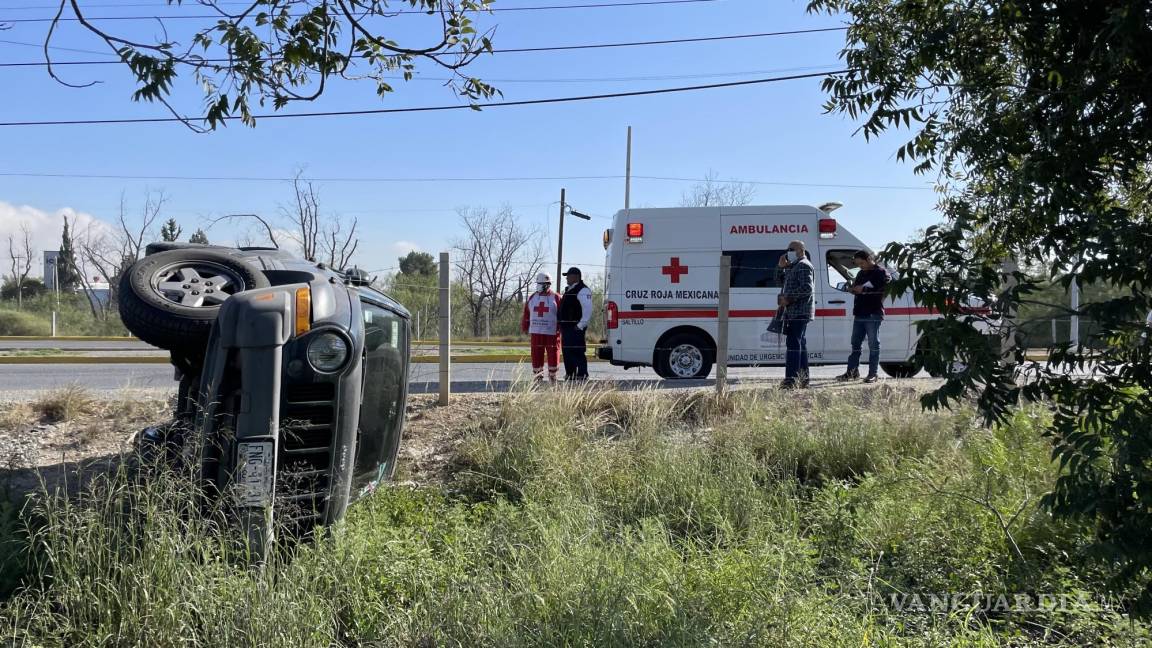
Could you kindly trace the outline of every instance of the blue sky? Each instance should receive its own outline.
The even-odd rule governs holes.
[[[166,210],[189,231],[226,212],[272,214],[291,197],[285,182],[200,181],[15,177],[6,173],[288,177],[299,167],[320,178],[415,178],[599,176],[623,174],[626,126],[634,127],[633,174],[701,179],[711,169],[722,178],[831,186],[758,185],[756,204],[817,204],[834,199],[846,205],[836,216],[875,248],[935,222],[935,196],[924,179],[893,158],[898,136],[870,143],[852,135],[856,125],[823,112],[818,78],[738,88],[571,104],[435,113],[261,121],[254,130],[237,124],[203,136],[176,124],[0,128],[0,230],[10,231],[20,217],[69,209],[106,219],[114,217],[122,194],[137,204],[147,188],[162,189],[171,197]],[[625,91],[784,75],[837,66],[842,32],[735,41],[565,52],[491,55],[475,63],[471,73],[494,82],[512,100]],[[319,182],[323,209],[360,218],[364,242],[357,262],[368,268],[394,267],[396,254],[411,245],[433,253],[446,249],[457,232],[455,207],[512,205],[525,222],[555,232],[560,187],[578,210],[605,218],[623,206],[623,180],[467,182]],[[497,25],[496,48],[698,37],[838,26],[838,17],[807,15],[804,2],[787,0],[721,0],[709,3],[625,8],[497,13],[483,22]],[[91,88],[71,89],[52,82],[42,68],[1,68],[0,121],[164,116],[161,106],[132,103],[130,78],[115,65],[64,70],[69,81],[104,81]],[[290,112],[447,104],[459,101],[437,81],[396,82],[396,92],[380,100],[369,83],[341,82],[314,104],[289,107]],[[602,264],[600,234],[608,220],[567,222],[564,263]],[[633,183],[632,206],[675,206],[691,183],[636,179]],[[176,9],[113,7],[89,9],[89,16],[205,13],[195,4]],[[57,46],[103,51],[102,43],[69,24],[53,42]],[[19,23],[0,33],[0,40],[40,43],[46,23]],[[0,60],[39,61],[38,48],[0,43]],[[420,15],[393,18],[398,36],[415,36],[428,25]],[[562,79],[708,75],[746,73],[712,78],[566,82]],[[50,16],[49,9],[0,9],[0,19]],[[178,100],[194,114],[198,90],[186,79]],[[497,0],[495,7],[574,3],[570,0]],[[116,23],[136,36],[155,32],[155,23]],[[97,58],[90,54],[57,51],[57,60]],[[222,242],[236,233],[219,227],[208,236]],[[45,6],[45,0],[14,0],[12,7]],[[864,189],[830,185],[876,185],[914,188]],[[424,75],[439,78],[444,74],[425,65]]]

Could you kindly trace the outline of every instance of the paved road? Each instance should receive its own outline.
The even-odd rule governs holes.
[[[149,364],[118,364],[114,365],[7,365],[0,367],[0,396],[20,392],[27,394],[75,383],[98,392],[111,392],[127,389],[169,390],[174,388],[172,368],[166,365]],[[523,364],[461,364],[453,366],[453,390],[460,392],[504,391],[517,380],[527,379],[531,372]],[[615,380],[622,388],[706,386],[715,383],[711,380],[691,381],[662,381],[648,368],[626,370],[601,363],[594,363],[589,367],[592,380]],[[438,366],[434,364],[417,364],[413,366],[410,388],[413,393],[429,393],[438,391]],[[730,380],[736,384],[781,379],[783,368],[730,369]],[[829,380],[845,369],[841,366],[813,367],[813,380],[820,381]]]

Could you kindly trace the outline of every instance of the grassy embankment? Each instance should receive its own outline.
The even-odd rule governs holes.
[[[1107,570],[1084,553],[1091,536],[1085,528],[1052,519],[1035,506],[1057,471],[1037,430],[1045,412],[1020,413],[1008,426],[986,429],[967,411],[925,413],[912,392],[884,387],[876,390],[790,395],[738,392],[719,402],[711,395],[574,391],[515,393],[454,448],[449,482],[387,488],[352,508],[349,519],[328,536],[262,568],[245,567],[240,550],[213,522],[191,514],[187,491],[176,483],[140,490],[116,478],[80,501],[44,499],[35,507],[30,572],[0,612],[3,640],[19,645],[262,646],[458,645],[845,646],[1141,645],[1148,640],[1148,628],[1111,609],[1060,604],[1065,609],[1013,612],[898,610],[893,600],[911,606],[947,594],[1103,596]],[[22,524],[9,512],[9,534]]]

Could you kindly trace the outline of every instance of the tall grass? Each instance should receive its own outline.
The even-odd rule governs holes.
[[[1056,471],[1035,428],[1043,412],[1022,413],[1006,427],[979,428],[970,412],[923,413],[911,393],[892,390],[804,398],[742,391],[727,397],[607,392],[589,389],[512,393],[490,419],[469,433],[454,480],[441,489],[386,488],[354,508],[344,524],[260,568],[253,568],[222,518],[197,514],[189,486],[175,477],[140,489],[126,476],[111,478],[77,501],[42,498],[31,542],[39,564],[27,588],[1,609],[0,636],[17,645],[218,646],[571,646],[1136,645],[1148,639],[1147,627],[1109,609],[1029,614],[987,614],[976,609],[947,614],[900,612],[876,603],[888,592],[1104,593],[1107,569],[1082,552],[1088,540],[1084,528],[1052,521],[1034,505]]]

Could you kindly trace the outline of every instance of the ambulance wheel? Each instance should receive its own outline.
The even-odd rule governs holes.
[[[921,371],[921,367],[916,363],[881,363],[880,365],[883,371],[891,377],[900,379],[913,377]]]
[[[702,335],[690,333],[682,333],[671,336],[658,345],[654,365],[657,374],[666,379],[697,379],[706,378],[710,373],[714,359],[715,351]]]

